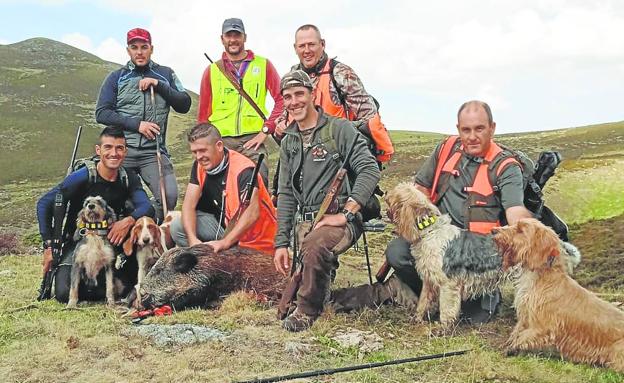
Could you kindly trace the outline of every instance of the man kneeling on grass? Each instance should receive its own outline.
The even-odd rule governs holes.
[[[62,257],[54,278],[55,297],[60,302],[67,302],[69,297],[71,271],[73,263],[73,255],[76,243],[72,238],[76,230],[76,220],[86,198],[92,196],[101,196],[114,211],[118,218],[108,229],[107,238],[113,246],[120,246],[137,219],[143,216],[153,217],[155,212],[137,176],[133,173],[126,172],[122,165],[127,153],[126,140],[122,130],[114,127],[107,127],[101,133],[95,149],[97,156],[93,165],[83,166],[71,173],[59,184],[42,196],[37,205],[37,214],[40,232],[44,247],[43,270],[44,275],[50,270],[52,259],[52,224],[55,211],[55,197],[60,193],[64,202],[63,211],[69,201],[69,208],[62,234]],[[127,294],[135,284],[138,268],[135,257],[130,257],[121,269],[114,272],[114,277],[120,279],[125,287],[122,296]],[[105,289],[104,272],[99,273],[97,286],[90,287],[81,282],[79,300],[100,300],[104,298]],[[127,214],[125,207],[127,199],[131,201],[134,209]],[[115,253],[122,253],[119,247]]]

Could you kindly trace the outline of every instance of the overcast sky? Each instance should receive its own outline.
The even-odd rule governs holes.
[[[388,128],[452,133],[456,122],[456,110],[463,101],[476,98],[491,103],[498,133],[542,130],[624,120],[624,1],[583,0],[469,1],[345,1],[341,0],[291,1],[161,1],[155,0],[109,1],[0,1],[0,44],[9,44],[33,37],[45,37],[59,40],[117,63],[126,63],[125,34],[132,27],[142,27],[151,31],[155,48],[154,60],[175,70],[186,87],[197,92],[202,73],[207,63],[203,51],[217,59],[222,51],[219,37],[223,20],[230,17],[242,17],[248,36],[246,47],[271,60],[282,75],[298,60],[293,50],[294,32],[298,26],[308,23],[317,24],[326,40],[328,54],[353,67],[369,92],[380,101],[382,117]]]

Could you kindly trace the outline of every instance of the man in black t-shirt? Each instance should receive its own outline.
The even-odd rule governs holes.
[[[127,153],[124,134],[120,129],[107,126],[100,135],[99,144],[94,147],[99,158],[95,167],[95,180],[92,182],[87,165],[82,167],[68,175],[62,182],[42,196],[37,205],[37,214],[40,232],[44,246],[43,271],[44,275],[50,268],[52,260],[51,244],[55,197],[59,191],[63,196],[63,200],[69,202],[66,223],[63,232],[63,256],[55,276],[55,296],[58,301],[64,302],[68,301],[71,270],[73,263],[73,252],[76,245],[72,238],[76,229],[76,219],[86,197],[93,196],[101,196],[118,216],[118,220],[111,225],[107,235],[108,239],[113,246],[120,246],[137,219],[143,216],[154,216],[154,209],[151,205],[138,177],[132,173],[127,173],[127,180],[123,179],[120,170]],[[125,286],[133,286],[136,281],[136,257],[131,257],[125,267],[115,272],[115,277],[120,277]],[[105,283],[98,283],[98,288],[94,290],[80,288],[80,300],[94,300],[103,298]],[[126,200],[133,202],[134,210],[128,214],[124,211]],[[103,276],[102,272],[98,280]]]
[[[249,159],[236,151],[225,148],[218,130],[208,122],[193,127],[188,135],[190,149],[195,159],[193,165],[182,208],[182,217],[173,221],[171,225],[172,238],[178,246],[192,246],[207,241],[217,252],[231,247],[238,243],[242,246],[246,246],[267,252],[272,250],[276,225],[274,210],[265,186],[267,179],[261,179],[252,194],[249,206],[234,225],[231,231],[225,236],[225,228],[236,214],[248,185],[253,175],[254,165]]]

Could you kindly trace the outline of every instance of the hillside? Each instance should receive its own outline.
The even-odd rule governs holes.
[[[0,137],[5,147],[0,153],[0,185],[13,181],[52,180],[59,178],[67,167],[77,126],[85,126],[78,156],[90,155],[100,127],[95,121],[94,110],[100,86],[109,71],[117,69],[120,65],[102,60],[91,54],[59,42],[43,38],[36,38],[9,45],[0,45]],[[197,112],[193,109],[186,115],[173,115],[170,120],[170,131],[168,135],[175,153],[177,134],[193,123]],[[194,106],[198,96],[192,94]]]

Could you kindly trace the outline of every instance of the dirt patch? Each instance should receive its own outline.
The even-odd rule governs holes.
[[[199,343],[203,343],[212,340],[225,340],[226,334],[219,330],[204,326],[200,326],[189,324],[177,324],[169,325],[149,324],[147,325],[141,325],[125,330],[124,335],[138,334],[151,340],[157,345],[162,347],[167,346],[182,346]]]
[[[624,215],[599,221],[591,221],[582,225],[575,225],[571,227],[571,242],[577,246],[581,252],[583,258],[574,275],[575,279],[582,285],[591,289],[614,290],[620,290],[624,288],[624,274],[622,270],[624,263]]]

